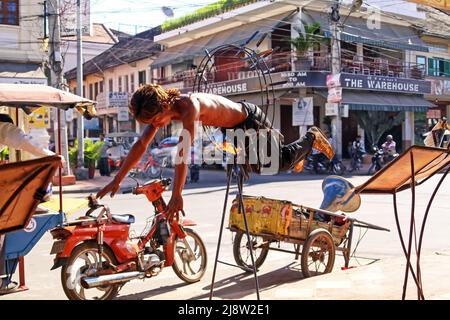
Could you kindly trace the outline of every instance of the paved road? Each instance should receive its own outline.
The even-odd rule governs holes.
[[[188,216],[198,222],[196,230],[202,237],[207,247],[209,261],[208,270],[204,278],[197,284],[186,286],[177,278],[171,269],[165,269],[158,277],[144,281],[136,281],[127,284],[120,293],[119,299],[207,299],[216,247],[219,225],[225,190],[225,178],[222,172],[202,172],[202,183],[188,185],[184,193],[185,210]],[[347,282],[351,273],[361,270],[366,274],[373,268],[377,272],[390,272],[399,277],[403,272],[401,248],[395,228],[395,223],[392,208],[392,199],[388,196],[364,196],[361,207],[354,215],[359,219],[389,228],[393,232],[388,232],[356,230],[354,243],[357,247],[356,255],[351,261],[351,266],[359,267],[344,272],[339,269],[343,264],[342,256],[337,258],[334,272],[323,279],[340,279]],[[300,299],[313,297],[330,299],[345,298],[335,289],[335,295],[311,295],[311,286],[317,286],[317,279],[302,280],[299,263],[287,254],[269,251],[269,256],[259,272],[263,298],[284,299],[289,298]],[[323,178],[304,175],[282,175],[274,177],[254,176],[245,187],[246,194],[285,199],[312,207],[318,207],[322,201],[321,183]],[[31,290],[22,293],[1,297],[0,299],[66,299],[60,284],[60,270],[50,271],[53,257],[49,255],[52,242],[50,235],[46,234],[34,249],[26,258],[26,269],[27,283]],[[436,252],[442,253],[443,258],[450,247],[448,211],[450,213],[450,185],[447,181],[442,187],[434,203],[425,234],[423,249],[423,256],[434,256]],[[219,264],[215,297],[225,299],[254,299],[252,276],[229,266]],[[136,216],[138,222],[131,227],[138,233],[144,228],[146,220],[152,211],[152,207],[143,196],[121,194],[112,199],[104,198],[114,213],[130,213]],[[406,226],[409,220],[411,196],[409,192],[404,192],[398,197],[401,223]],[[426,199],[439,176],[418,188],[418,212],[424,212],[426,205]],[[221,259],[232,263],[232,234],[226,229],[221,250]],[[427,264],[424,279],[435,278],[436,272],[445,271],[445,264]],[[369,177],[361,176],[349,177],[356,186],[365,181]],[[397,286],[399,290],[391,290],[387,297],[395,298],[399,297],[400,281]],[[370,296],[370,291],[362,290],[370,298],[383,298],[379,291]],[[381,264],[392,260],[398,269],[387,268]],[[82,197],[86,194],[71,194],[70,197]],[[233,187],[231,192],[235,194],[237,188]],[[170,192],[164,197],[169,200]]]

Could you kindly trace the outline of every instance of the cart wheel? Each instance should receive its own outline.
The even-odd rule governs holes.
[[[252,262],[247,237],[245,233],[241,231],[237,231],[233,244],[233,252],[234,258],[236,262],[244,271],[249,272],[253,272]],[[258,269],[264,262],[267,256],[269,249],[269,243],[263,244],[264,240],[262,237],[256,236],[251,236],[252,246],[255,262],[256,269]]]
[[[302,273],[305,278],[331,272],[333,268],[335,259],[335,246],[331,235],[327,230],[321,229],[317,229],[312,231],[303,246],[301,261]]]

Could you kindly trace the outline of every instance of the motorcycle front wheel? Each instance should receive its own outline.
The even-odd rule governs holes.
[[[338,175],[343,175],[345,173],[346,169],[346,168],[343,164],[339,162],[332,165],[332,170],[333,174]]]
[[[88,243],[86,242],[76,247],[72,252],[68,260],[66,265],[62,267],[61,274],[62,287],[69,300],[112,300],[118,293],[119,285],[111,285],[88,289],[82,288],[80,281],[83,277],[94,275],[96,270],[101,269],[106,264],[117,264],[115,257],[111,250],[107,247],[104,247],[102,258],[102,265],[100,265],[100,255],[98,249],[98,245],[95,243]]]
[[[176,238],[174,246],[174,262],[172,266],[174,272],[180,279],[187,283],[194,283],[200,281],[206,271],[207,261],[206,247],[198,234],[193,230],[189,228],[184,228],[187,235],[184,239]]]

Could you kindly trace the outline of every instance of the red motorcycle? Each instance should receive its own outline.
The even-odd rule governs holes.
[[[206,248],[202,240],[196,232],[186,227],[197,225],[191,220],[182,218],[178,213],[170,216],[165,213],[166,204],[161,194],[167,190],[171,183],[171,179],[156,179],[135,187],[131,191],[135,195],[144,194],[153,205],[155,209],[155,216],[145,229],[141,236],[134,238],[129,237],[130,224],[136,222],[133,215],[117,215],[111,214],[107,206],[99,203],[93,195],[89,197],[89,209],[85,216],[81,217],[74,221],[51,231],[53,237],[56,241],[53,246],[51,253],[56,254],[55,263],[52,270],[62,266],[61,275],[62,286],[67,297],[72,300],[100,299],[105,300],[114,298],[125,283],[131,280],[150,278],[159,274],[164,267],[172,266],[175,273],[180,279],[188,283],[193,283],[199,281],[205,273],[207,262]],[[99,212],[96,216],[93,212]]]

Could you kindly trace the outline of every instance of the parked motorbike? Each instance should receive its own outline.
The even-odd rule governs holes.
[[[321,153],[316,161],[316,168],[314,168],[314,155],[309,155],[307,159],[307,163],[304,169],[311,173],[322,174],[326,174],[343,175],[346,170],[345,166],[336,156],[330,161],[327,157],[322,154]]]
[[[368,170],[368,174],[371,175],[377,172],[381,169],[388,163],[399,156],[398,152],[392,155],[389,155],[384,152],[382,148],[377,148],[379,147],[373,145],[372,150],[374,153],[372,157],[371,164],[371,165]]]
[[[167,157],[157,158],[149,154],[147,161],[144,166],[143,173],[145,178],[150,179],[156,178],[161,176],[164,167],[165,169],[168,165],[168,161]]]
[[[99,203],[93,195],[89,197],[89,209],[86,215],[64,226],[53,229],[51,233],[55,241],[51,253],[56,255],[52,270],[62,266],[61,273],[62,287],[67,297],[72,300],[78,300],[97,299],[106,300],[114,298],[124,284],[134,279],[144,279],[153,277],[159,274],[163,268],[171,266],[176,275],[186,283],[193,283],[199,281],[205,273],[207,262],[206,248],[200,236],[193,230],[188,227],[197,225],[191,220],[182,218],[178,213],[170,216],[165,213],[166,204],[161,194],[168,189],[171,183],[171,179],[156,179],[135,187],[131,191],[134,195],[144,194],[153,205],[155,209],[155,216],[147,225],[141,236],[130,238],[129,233],[130,225],[135,222],[134,216],[128,214],[122,215],[113,215],[107,206]]]

